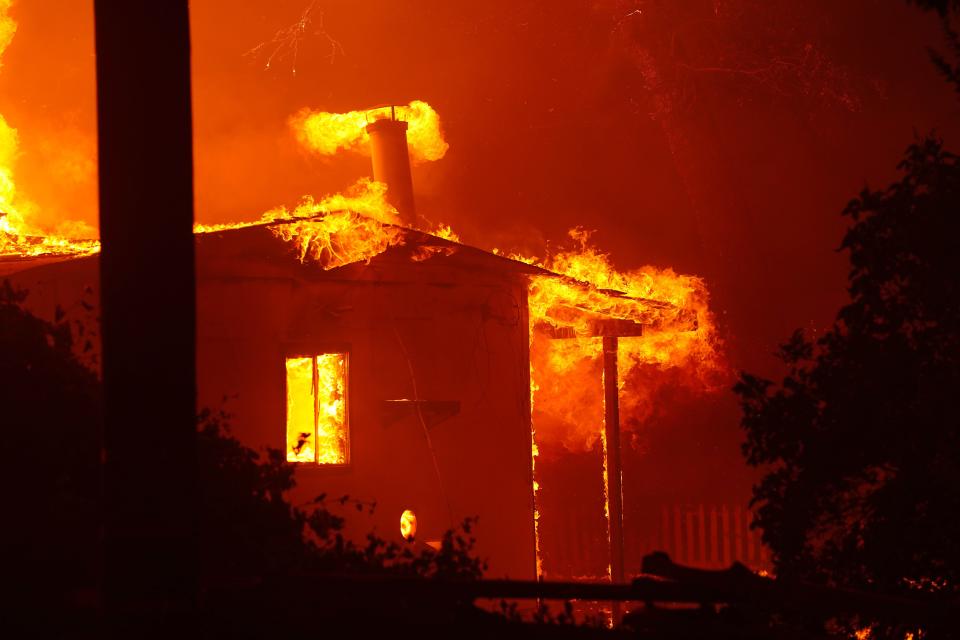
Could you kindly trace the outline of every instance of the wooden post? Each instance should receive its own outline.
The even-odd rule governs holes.
[[[101,258],[102,365],[104,396],[104,489],[103,600],[111,621],[169,617],[192,610],[196,595],[197,560],[196,537],[195,311],[190,54],[188,0],[95,0]]]
[[[606,489],[608,497],[611,579],[615,583],[623,583],[625,578],[623,531],[623,509],[618,378],[618,338],[614,336],[604,336],[603,342],[604,384],[607,485]],[[615,624],[619,623],[622,612],[618,603],[614,603],[613,614]]]
[[[525,393],[522,399],[522,410],[524,414],[524,420],[529,427],[528,433],[524,435],[523,447],[531,452],[530,461],[530,472],[529,476],[531,525],[529,533],[533,551],[532,556],[532,565],[534,579],[541,580],[541,565],[539,532],[537,518],[537,498],[534,484],[536,480],[536,461],[533,453],[536,446],[532,413],[532,398],[531,393]],[[520,315],[521,339],[519,350],[522,389],[529,390],[532,386],[530,363],[530,330],[528,298],[528,287],[525,282],[518,288]]]

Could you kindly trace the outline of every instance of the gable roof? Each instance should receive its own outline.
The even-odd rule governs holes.
[[[451,275],[469,273],[473,277],[485,274],[494,278],[535,276],[561,280],[566,284],[613,301],[634,303],[645,312],[638,317],[622,317],[578,304],[558,304],[569,313],[585,318],[600,331],[615,331],[621,335],[638,335],[640,326],[652,322],[642,317],[675,317],[675,321],[696,328],[696,314],[689,314],[664,301],[631,297],[624,292],[597,288],[593,285],[541,267],[418,230],[380,221],[351,212],[336,211],[309,217],[284,219],[199,232],[195,234],[197,252],[204,256],[197,263],[197,277],[224,275],[231,277],[298,277],[312,280],[329,278],[353,281],[372,281],[408,276],[450,282]],[[303,245],[298,259],[295,244],[311,232],[311,224],[323,226],[327,216],[344,215],[356,216],[354,221],[374,236],[381,234],[387,239],[356,259],[349,259],[352,228],[342,248],[335,233],[322,236],[323,247],[308,257]],[[0,276],[58,262],[97,261],[97,256],[61,256],[0,257]],[[561,331],[556,337],[573,337]]]
[[[373,225],[392,239],[375,253],[345,261],[341,255],[332,255],[328,250],[318,257],[300,259],[306,264],[318,265],[325,271],[333,271],[361,263],[374,261],[400,268],[435,260],[450,265],[524,275],[559,276],[553,272],[532,264],[513,259],[422,231],[376,220],[352,213],[366,225]],[[310,217],[278,220],[206,232],[197,234],[198,248],[219,253],[224,257],[251,257],[258,255],[275,254],[279,243],[286,246],[289,241],[281,238],[286,227],[288,236],[296,236],[296,232],[290,230],[293,226],[322,222],[329,214],[341,214],[346,212],[332,212]],[[282,253],[287,260],[291,252],[288,248]],[[337,237],[333,236],[333,244],[337,245]]]

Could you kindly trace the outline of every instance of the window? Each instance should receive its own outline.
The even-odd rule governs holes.
[[[349,463],[349,443],[346,378],[348,353],[323,353],[318,355],[290,357],[286,358],[286,382],[287,404],[286,433],[286,457],[289,462],[314,463],[321,465],[343,465]]]

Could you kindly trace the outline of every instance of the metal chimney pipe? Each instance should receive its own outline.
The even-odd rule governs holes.
[[[386,200],[396,208],[400,216],[401,224],[414,228],[418,224],[414,201],[413,188],[406,133],[408,126],[407,122],[395,118],[395,110],[391,106],[391,117],[376,120],[368,124],[366,128],[369,135],[374,180],[387,184]]]

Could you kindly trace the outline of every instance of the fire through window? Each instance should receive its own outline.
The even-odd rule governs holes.
[[[347,353],[323,353],[317,355],[286,358],[286,382],[287,404],[286,433],[286,457],[289,462],[312,463],[323,465],[343,465],[349,463],[349,444],[346,379]]]

